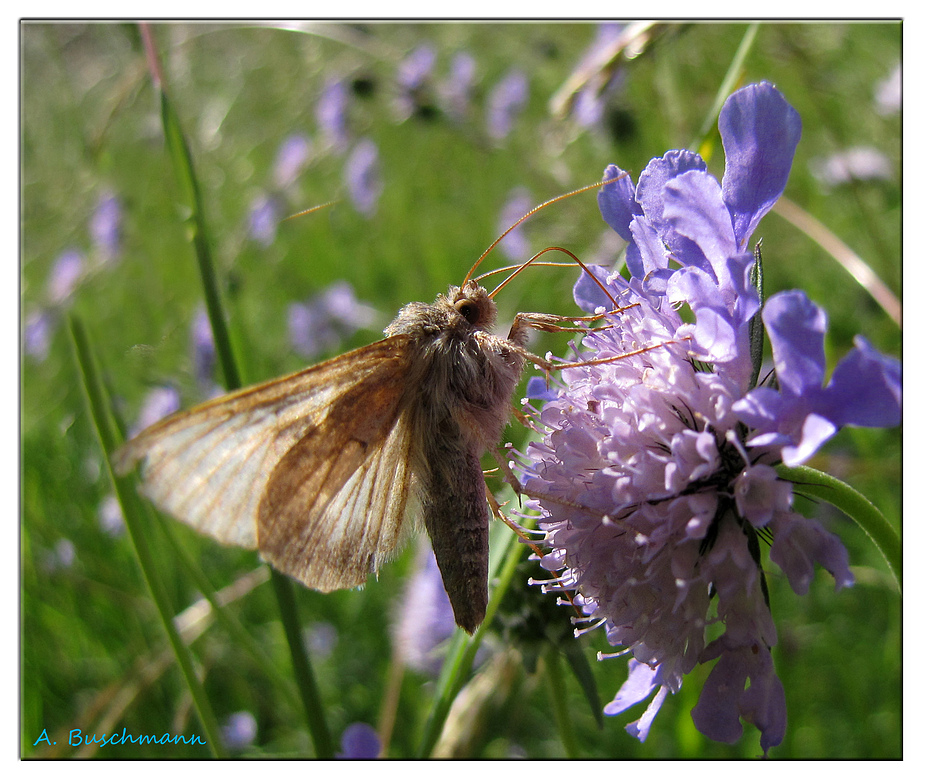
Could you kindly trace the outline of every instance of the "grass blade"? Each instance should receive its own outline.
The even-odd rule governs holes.
[[[145,581],[160,616],[175,656],[188,686],[211,751],[216,756],[224,756],[218,724],[201,683],[195,672],[189,650],[183,642],[173,621],[174,614],[146,542],[140,510],[130,479],[116,476],[111,466],[110,455],[118,444],[109,412],[111,405],[96,368],[88,338],[80,320],[72,314],[69,321],[74,356],[81,376],[88,409],[91,415],[111,480],[122,508],[125,520]]]

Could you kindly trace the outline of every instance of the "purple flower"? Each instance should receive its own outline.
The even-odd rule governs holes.
[[[91,241],[99,259],[102,263],[110,262],[118,256],[121,248],[121,225],[122,211],[120,202],[114,194],[108,192],[101,195],[90,221],[90,227]]]
[[[436,53],[432,46],[422,45],[415,49],[399,63],[396,78],[398,91],[397,102],[397,108],[400,120],[404,120],[413,115],[419,107],[423,108],[429,103],[428,86],[436,59]]]
[[[348,158],[345,173],[345,177],[350,197],[356,209],[366,217],[371,217],[375,213],[378,201],[383,189],[383,185],[380,172],[378,150],[374,142],[368,139],[361,139],[356,145]]]
[[[103,500],[97,508],[97,515],[100,526],[106,534],[112,537],[116,537],[122,534],[125,529],[125,522],[121,507],[118,500],[114,494],[109,494]]]
[[[292,134],[285,139],[278,150],[273,171],[273,176],[275,187],[281,190],[286,188],[294,182],[304,168],[311,153],[311,140],[303,134]]]
[[[51,313],[45,310],[39,309],[31,312],[27,316],[23,325],[23,349],[26,354],[41,362],[45,360],[49,352],[53,322]]]
[[[407,668],[436,677],[443,660],[443,646],[455,630],[454,615],[433,552],[425,542],[420,546],[415,563],[414,571],[399,605],[398,619],[393,625],[394,645]]]
[[[442,97],[446,112],[452,118],[458,121],[464,119],[468,113],[472,86],[475,80],[476,64],[475,59],[466,52],[459,52],[454,57],[451,63],[449,76],[443,84],[441,90]]]
[[[204,305],[200,305],[197,309],[192,322],[190,337],[194,374],[201,388],[211,385],[216,356],[215,345],[210,322]]]
[[[814,177],[825,185],[835,186],[853,181],[888,180],[892,177],[892,166],[888,157],[882,152],[870,147],[853,147],[824,158],[811,161],[810,169]]]
[[[306,303],[291,304],[288,311],[288,327],[290,343],[299,354],[306,358],[313,358],[320,354],[335,349],[344,340],[361,328],[367,328],[376,321],[378,314],[374,308],[358,300],[351,285],[344,281],[337,281]]]
[[[381,742],[374,728],[367,724],[360,722],[349,724],[342,735],[341,742],[341,752],[335,756],[339,759],[374,759],[378,757],[381,750]]]
[[[827,315],[801,291],[786,291],[771,297],[764,306],[763,319],[771,342],[779,389],[761,387],[753,389],[734,404],[734,412],[755,432],[748,440],[749,446],[780,446],[783,460],[789,467],[803,463],[815,453],[822,444],[844,425],[887,427],[899,425],[901,418],[901,364],[896,360],[879,354],[859,335],[855,340],[855,347],[836,367],[829,383],[823,387],[825,371],[824,339]]]
[[[580,126],[587,128],[597,125],[602,121],[607,103],[620,88],[622,81],[622,71],[615,71],[605,68],[597,68],[592,76],[575,97],[571,113]],[[610,22],[598,25],[594,41],[583,56],[577,70],[591,69],[602,55],[606,56],[613,45],[623,33],[625,27],[622,23]]]
[[[257,735],[257,721],[253,714],[247,711],[240,711],[232,714],[228,717],[222,726],[222,737],[227,748],[233,751],[240,751],[250,747],[253,743]]]
[[[262,246],[267,247],[271,245],[275,239],[279,221],[279,207],[275,199],[262,193],[252,200],[248,222],[248,234]]]
[[[47,293],[49,301],[53,304],[58,305],[63,304],[72,294],[84,273],[84,256],[76,250],[70,249],[60,255],[53,266],[47,284]]]
[[[130,438],[165,417],[179,410],[180,406],[180,400],[179,393],[173,388],[164,386],[155,388],[149,391],[142,403],[141,410],[135,423],[130,430]]]
[[[885,116],[897,113],[902,109],[902,69],[901,64],[897,64],[888,77],[878,84],[875,93],[876,110],[881,115]]]
[[[505,204],[502,209],[498,222],[498,233],[500,234],[507,230],[527,213],[532,208],[533,204],[528,191],[521,187],[511,191]],[[529,243],[525,236],[522,225],[514,229],[503,238],[499,245],[501,250],[509,259],[517,261],[525,260],[530,250]]]
[[[575,300],[588,312],[628,307],[608,317],[609,327],[584,337],[581,359],[615,359],[563,370],[558,397],[542,406],[545,438],[528,446],[524,486],[542,512],[547,547],[542,566],[559,574],[548,590],[567,589],[590,623],[603,624],[609,642],[630,652],[630,677],[604,712],[612,716],[655,694],[642,718],[627,729],[643,741],[662,702],[697,665],[717,659],[693,714],[696,727],[713,740],[733,742],[742,734],[741,719],[758,727],[765,750],[781,742],[787,720],[783,690],[769,653],[777,641],[761,559],[760,539],[770,540],[770,555],[798,594],[806,593],[817,563],[832,574],[837,588],[853,583],[846,551],[836,536],[793,511],[793,486],[779,479],[773,465],[801,463],[842,425],[891,426],[900,423],[901,381],[899,363],[876,352],[861,338],[824,385],[825,314],[798,291],[779,293],[765,303],[762,316],[771,344],[778,387],[750,388],[754,360],[750,325],[761,306],[749,274],[753,261],[746,242],[784,188],[800,130],[800,118],[772,85],[759,83],[733,93],[722,110],[720,124],[727,163],[722,185],[710,176],[699,156],[681,149],[650,162],[635,187],[628,176],[604,187],[599,198],[602,216],[627,242],[629,280],[596,266],[590,269],[610,290],[613,301],[585,274],[575,286]],[[681,304],[691,309],[695,322],[682,320]],[[707,645],[709,626],[722,633]],[[621,173],[611,165],[605,177]]]
[[[487,130],[492,139],[500,141],[507,137],[513,126],[514,121],[526,104],[528,96],[529,86],[527,76],[518,69],[512,69],[497,83],[488,96],[487,107]]]
[[[349,138],[347,130],[347,110],[349,99],[348,91],[342,80],[335,78],[328,78],[325,82],[321,95],[315,108],[315,117],[325,143],[339,152],[347,148]]]

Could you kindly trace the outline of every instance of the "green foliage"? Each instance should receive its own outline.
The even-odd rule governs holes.
[[[650,158],[696,142],[749,27],[744,24],[656,25],[642,54],[621,64],[622,80],[600,127],[588,131],[550,112],[550,103],[595,37],[594,25],[510,24],[322,24],[303,31],[236,25],[153,25],[168,94],[190,150],[234,356],[245,383],[269,379],[304,365],[287,342],[286,308],[343,278],[381,312],[381,329],[404,302],[432,299],[463,274],[501,231],[499,213],[512,190],[524,186],[535,203],[594,181],[611,162],[638,174]],[[174,171],[140,37],[134,25],[27,24],[22,26],[22,309],[24,318],[42,308],[54,321],[46,358],[22,357],[21,748],[23,756],[207,757],[204,746],[68,746],[68,732],[204,733],[127,535],[109,534],[99,523],[99,507],[113,489],[68,340],[67,311],[80,317],[116,416],[133,422],[147,389],[166,383],[180,390],[184,406],[204,399],[190,360],[190,324],[203,299],[183,187]],[[772,80],[801,114],[804,128],[786,196],[837,235],[894,291],[901,290],[900,114],[882,116],[873,109],[874,91],[900,61],[899,24],[762,24],[745,51],[738,83]],[[774,656],[788,696],[788,735],[771,757],[901,757],[901,603],[887,565],[863,532],[826,504],[804,510],[823,519],[848,545],[858,585],[837,594],[821,572],[806,597],[796,598],[774,565],[768,571],[772,606],[781,639]],[[625,734],[624,723],[641,715],[641,706],[598,727],[586,681],[575,678],[574,647],[583,647],[602,702],[608,702],[627,675],[624,661],[594,661],[596,651],[611,652],[601,631],[589,632],[558,656],[552,643],[520,648],[502,632],[507,605],[481,638],[486,650],[451,707],[466,714],[457,734],[444,734],[437,750],[471,757],[752,757],[761,753],[754,728],[734,747],[709,742],[694,730],[689,714],[708,669],[695,671],[663,707],[645,745]],[[394,721],[388,756],[413,757],[429,742],[435,694],[453,692],[412,671],[397,675],[390,632],[412,561],[407,554],[386,567],[362,590],[323,595],[296,587],[296,605],[334,742],[351,722]],[[292,663],[274,592],[260,569],[250,587],[226,605],[227,618],[187,611],[178,624],[217,722],[242,709],[255,715],[259,731],[246,756],[312,756],[313,745],[292,675]],[[860,332],[886,353],[901,354],[901,331],[860,285],[810,238],[773,212],[761,224],[765,292],[801,287],[830,313],[829,352],[833,365]],[[202,588],[183,559],[189,557],[220,590],[259,567],[255,554],[225,549],[166,519],[186,557],[178,554],[151,513],[146,540],[167,602],[179,612],[196,604]],[[842,431],[812,464],[867,495],[897,529],[901,515],[900,431]],[[314,112],[326,78],[343,78],[350,88],[350,143],[367,136],[378,146],[385,191],[369,219],[352,209],[343,180],[346,153],[323,147]],[[267,248],[247,236],[248,215],[256,197],[273,191],[272,170],[279,145],[294,132],[311,136],[314,151],[294,186],[278,193],[285,215],[337,198],[336,207],[283,223]],[[545,209],[524,226],[533,251],[560,244],[593,263],[606,230],[591,192]],[[536,269],[523,274],[498,297],[504,321],[518,311],[574,313],[569,269]],[[874,146],[893,162],[892,178],[825,186],[810,174],[813,161],[852,146]],[[530,99],[509,137],[496,144],[485,131],[485,100],[493,85],[515,66],[529,76]],[[418,111],[405,119],[398,114],[397,65],[408,52],[426,42],[437,52],[433,81],[418,95]],[[458,120],[432,109],[456,52],[472,54],[477,74],[468,115]],[[110,191],[122,202],[121,247],[116,260],[97,263],[88,225],[99,198]],[[52,302],[46,285],[57,258],[70,247],[83,252],[89,270],[67,302]],[[715,175],[722,173],[722,151],[714,123],[700,147]],[[530,349],[564,353],[565,338],[544,335]],[[342,344],[345,350],[378,338],[372,328]],[[524,431],[512,425],[506,437],[519,445]],[[484,270],[507,263],[496,250]],[[33,744],[45,729],[55,745]],[[241,625],[258,651],[235,634]]]

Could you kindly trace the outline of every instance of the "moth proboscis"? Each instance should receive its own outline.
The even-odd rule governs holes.
[[[322,592],[359,586],[399,549],[415,518],[423,519],[458,625],[471,634],[483,620],[488,600],[489,513],[480,456],[497,446],[511,411],[511,398],[527,360],[549,370],[553,365],[525,350],[529,330],[578,330],[560,324],[584,319],[518,313],[506,338],[490,332],[498,313],[492,296],[543,252],[520,266],[490,294],[471,275],[504,234],[477,260],[463,282],[429,304],[415,302],[404,306],[385,331],[386,338],[293,374],[238,391],[175,414],[144,430],[114,453],[116,471],[124,474],[141,463],[142,491],[163,511],[223,543],[254,549],[275,568]],[[533,209],[511,228],[548,204],[601,185],[604,181],[558,197]]]

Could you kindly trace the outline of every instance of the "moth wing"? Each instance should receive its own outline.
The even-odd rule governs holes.
[[[278,484],[282,477],[279,467],[293,450],[302,456],[285,461],[290,467],[323,463],[305,456],[305,450],[315,443],[329,467],[329,483],[318,487],[336,497],[342,487],[358,484],[354,474],[364,463],[354,444],[338,452],[335,441],[349,442],[358,435],[368,444],[365,454],[379,463],[383,446],[390,444],[387,453],[395,455],[398,442],[390,435],[398,416],[407,359],[407,337],[393,336],[291,375],[230,394],[169,417],[142,432],[114,454],[115,471],[126,474],[137,462],[142,466],[142,492],[165,512],[223,543],[254,549],[259,547],[258,520],[264,495],[274,475]],[[336,536],[349,519],[345,512],[327,512],[338,505],[329,502],[309,504],[299,523]],[[378,517],[390,532],[379,535],[383,545],[398,535],[407,502],[379,499],[390,511]],[[383,484],[399,498],[408,495],[407,485]],[[317,486],[311,473],[291,476]],[[373,394],[368,403],[360,403],[369,394]]]
[[[399,415],[393,425],[369,427],[367,420],[356,426],[345,425],[359,404],[366,404],[384,412],[390,405],[381,396],[401,395],[401,387],[379,387],[371,392],[354,391],[330,414],[323,425],[312,429],[287,453],[276,468],[263,495],[258,512],[258,536],[260,553],[276,568],[319,590],[327,591],[358,586],[399,548],[410,525],[402,523],[409,515],[418,515],[420,506],[412,486],[410,460],[412,439],[407,416]],[[403,376],[395,375],[401,383]]]

